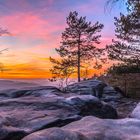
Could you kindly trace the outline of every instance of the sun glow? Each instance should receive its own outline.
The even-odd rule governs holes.
[[[109,43],[112,39],[114,34],[114,26],[112,21],[115,15],[119,14],[119,12],[112,15],[105,15],[104,10],[104,2],[96,0],[95,1],[91,0],[87,1],[75,1],[71,2],[67,1],[63,2],[63,7],[60,1],[47,0],[43,1],[39,1],[33,2],[35,1],[21,0],[23,1],[15,0],[0,1],[1,10],[0,8],[0,25],[3,29],[7,29],[11,34],[0,36],[0,51],[8,47],[8,51],[3,52],[0,56],[0,61],[1,65],[4,65],[2,72],[0,74],[1,78],[48,78],[52,76],[49,70],[51,66],[49,59],[50,56],[57,58],[58,57],[54,49],[60,46],[61,38],[61,34],[64,30],[66,26],[66,18],[70,11],[74,10],[78,11],[80,15],[87,16],[88,20],[94,23],[98,21],[106,26],[105,27],[102,32],[101,44],[100,47],[105,47],[105,45]],[[101,73],[105,70],[94,70],[92,68],[89,72],[91,77],[95,73]]]

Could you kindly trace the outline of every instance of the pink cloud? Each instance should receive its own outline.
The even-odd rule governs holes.
[[[25,8],[25,9],[30,6],[28,2],[25,0],[11,0],[13,1],[9,0],[5,0],[5,4],[7,8],[13,8],[13,9],[18,7],[19,5],[20,7],[21,8]]]
[[[111,44],[112,40],[113,37],[101,37],[100,40],[100,44],[94,44],[100,48],[105,48],[107,46],[105,45]]]
[[[43,30],[43,27],[45,27],[46,23],[47,22],[41,19],[37,16],[32,14],[24,14],[20,13],[22,14],[18,14],[7,16],[5,16],[1,18],[0,23],[6,27],[12,34],[17,35],[26,35],[24,36],[40,34],[40,32],[44,31]]]
[[[56,32],[60,31],[64,28],[64,24],[56,24],[58,23],[58,19],[52,17],[47,19],[42,18],[41,16],[36,14],[30,13],[15,13],[15,14],[7,16],[5,16],[1,17],[0,21],[0,25],[1,25],[8,29],[13,35],[17,36],[38,37],[36,36],[44,37],[46,36],[50,37],[50,35],[55,33]],[[56,14],[55,16],[57,16]],[[60,16],[59,17],[60,19]]]

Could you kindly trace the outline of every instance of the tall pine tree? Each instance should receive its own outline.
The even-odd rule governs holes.
[[[116,36],[118,40],[116,41],[113,40],[113,44],[107,46],[108,51],[110,59],[118,60],[125,63],[125,64],[134,65],[140,67],[140,0],[127,0],[126,4],[127,6],[127,11],[128,11],[127,15],[125,15],[121,13],[119,18],[116,18],[115,16],[115,24],[116,28],[115,33],[116,31]]]
[[[95,44],[99,44],[99,38],[102,36],[96,34],[102,31],[103,25],[98,22],[97,22],[94,24],[91,23],[86,21],[86,17],[79,17],[77,12],[75,10],[74,12],[70,12],[69,16],[67,17],[66,22],[68,26],[62,34],[62,40],[60,48],[56,49],[57,53],[59,54],[62,59],[62,61],[61,62],[55,61],[56,60],[52,58],[50,59],[54,66],[52,70],[53,72],[56,71],[61,71],[61,72],[65,69],[74,68],[78,69],[76,70],[77,74],[78,82],[80,81],[81,73],[81,67],[84,66],[84,62],[87,61],[95,59],[96,61],[96,66],[101,66],[97,64],[97,59],[100,59],[102,62],[101,55],[103,53],[103,49],[100,49],[95,46]]]

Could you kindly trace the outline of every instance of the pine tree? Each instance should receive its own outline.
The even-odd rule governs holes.
[[[113,44],[107,46],[108,51],[110,59],[118,60],[128,64],[140,66],[140,0],[127,0],[127,2],[126,2],[128,14],[126,15],[122,14],[121,12],[120,17],[121,18],[116,18],[115,16],[115,24],[116,28],[115,33],[116,31],[116,36],[118,40],[116,41],[113,40]]]
[[[60,48],[56,49],[57,53],[59,54],[62,59],[61,63],[53,63],[56,64],[53,68],[54,68],[54,71],[57,71],[56,67],[59,65],[59,68],[63,68],[64,64],[66,67],[64,67],[68,69],[71,68],[77,68],[77,72],[78,82],[80,81],[81,74],[80,76],[81,68],[86,60],[87,61],[95,59],[95,60],[100,59],[102,52],[103,54],[103,49],[100,49],[95,46],[95,44],[99,44],[99,38],[102,36],[96,34],[102,31],[103,25],[98,22],[94,23],[96,24],[91,24],[91,22],[87,22],[86,19],[86,17],[79,17],[77,12],[76,11],[74,12],[70,12],[69,16],[67,17],[66,22],[68,26],[62,34],[62,40]],[[54,62],[54,58],[53,61],[51,58],[51,62]],[[96,60],[96,64],[98,64],[97,62]]]

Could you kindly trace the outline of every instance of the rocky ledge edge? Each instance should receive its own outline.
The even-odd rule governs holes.
[[[128,114],[126,118],[118,119],[118,114],[116,108],[117,104],[120,104],[120,101],[125,101],[120,92],[116,91],[111,87],[107,85],[102,89],[102,93],[103,95],[101,99],[95,97],[93,91],[98,89],[100,93],[101,91],[98,85],[101,84],[105,85],[103,82],[95,80],[84,81],[77,84],[70,85],[68,88],[71,89],[66,93],[62,92],[62,91],[55,87],[49,86],[44,86],[24,88],[19,90],[15,89],[6,90],[0,91],[0,140],[108,140],[112,139],[119,140],[136,140],[140,139],[140,105],[139,103],[132,113]]]

